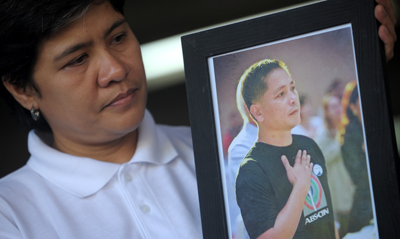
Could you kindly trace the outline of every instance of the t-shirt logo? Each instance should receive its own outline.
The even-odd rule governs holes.
[[[303,209],[303,213],[305,217],[327,206],[326,197],[320,181],[317,176],[313,173],[312,175],[311,173],[311,184],[310,189],[306,198],[305,203]]]
[[[319,177],[320,176],[323,174],[323,168],[320,166],[322,165],[316,164],[313,166],[313,173],[317,176]]]

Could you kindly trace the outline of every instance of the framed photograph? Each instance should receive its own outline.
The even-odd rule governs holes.
[[[400,208],[398,178],[398,162],[392,118],[388,100],[384,50],[377,33],[378,25],[374,16],[375,1],[371,0],[330,0],[184,36],[182,40],[190,118],[192,130],[204,238],[254,238],[271,233],[289,233],[296,238],[397,238],[400,234]]]

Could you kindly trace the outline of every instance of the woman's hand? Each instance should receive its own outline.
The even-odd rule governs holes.
[[[384,43],[385,48],[386,60],[387,62],[394,57],[394,45],[397,39],[397,36],[395,30],[396,19],[394,13],[394,9],[391,0],[375,0],[379,4],[375,8],[375,17],[382,25],[379,27],[378,34],[380,38]]]

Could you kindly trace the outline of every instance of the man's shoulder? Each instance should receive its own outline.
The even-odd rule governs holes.
[[[264,158],[274,154],[275,152],[274,148],[276,147],[274,146],[260,142],[255,142],[248,155],[252,157],[256,160],[257,160],[261,157]]]
[[[241,165],[247,165],[251,167],[261,167],[261,164],[259,163],[266,163],[263,161],[269,161],[264,159],[269,157],[270,151],[264,149],[262,144],[256,142],[252,148],[251,148],[246,156],[243,160]]]
[[[256,178],[262,175],[265,177],[265,171],[258,161],[252,158],[249,158],[249,157],[242,160],[237,176],[236,183],[240,181],[246,181],[250,178]]]
[[[245,158],[244,158],[241,164],[242,166],[246,166],[251,165],[249,166],[256,165],[258,166],[258,164],[257,160],[249,156]]]

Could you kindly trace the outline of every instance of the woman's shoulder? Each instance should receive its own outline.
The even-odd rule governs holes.
[[[40,176],[32,170],[29,166],[25,165],[19,169],[7,175],[0,179],[0,198],[8,198],[12,199],[16,196],[23,194],[27,194],[36,188],[36,186],[40,180]]]
[[[191,130],[189,126],[179,126],[161,125],[156,125],[157,129],[158,130],[163,132],[170,140],[175,141],[179,141],[184,142],[191,146],[192,144],[192,137]]]

